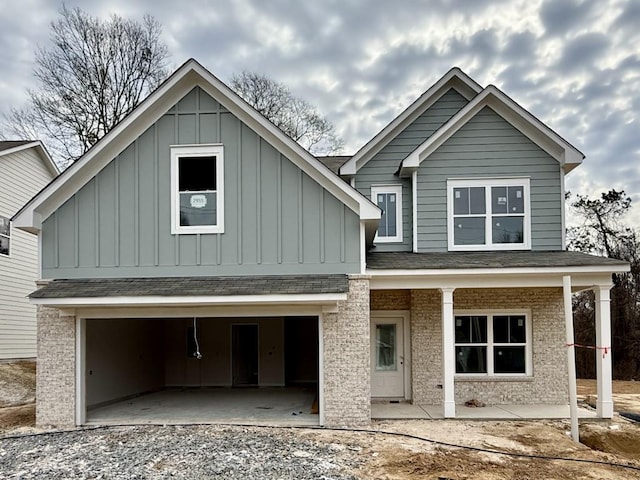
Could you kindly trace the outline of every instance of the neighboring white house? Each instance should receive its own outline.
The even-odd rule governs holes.
[[[12,228],[10,219],[19,209],[54,178],[60,172],[40,141],[21,140],[23,141],[0,141],[0,360],[8,359],[31,358],[36,356],[36,307],[28,302],[27,295],[33,291],[35,281],[39,278],[38,261],[38,237],[24,231]]]

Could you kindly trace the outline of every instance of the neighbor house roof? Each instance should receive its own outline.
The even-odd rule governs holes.
[[[477,252],[431,252],[423,253],[401,252],[371,252],[367,254],[367,268],[377,270],[432,270],[455,269],[506,268],[534,268],[601,267],[609,271],[626,271],[629,267],[628,263],[620,260],[586,254],[581,252],[565,251],[519,251]]]
[[[0,152],[9,149],[22,146],[33,142],[30,140],[14,140],[12,141],[0,141]]]
[[[400,176],[407,176],[448,139],[458,131],[481,110],[485,107],[489,107],[559,162],[566,174],[580,164],[584,158],[584,154],[577,149],[563,138],[493,85],[489,85],[431,136],[420,145],[401,162]]]
[[[257,295],[290,295],[346,293],[348,289],[347,275],[337,274],[319,275],[260,276],[194,277],[121,278],[92,279],[54,280],[28,296],[32,299],[81,298],[112,297],[173,297]]]
[[[403,130],[421,115],[448,91],[453,88],[468,100],[472,99],[476,94],[482,91],[482,87],[456,66],[450,70],[375,136],[368,142],[350,159],[340,168],[340,175],[353,175],[370,160]]]
[[[19,152],[27,149],[34,148],[54,177],[59,175],[60,171],[41,141],[37,140],[11,140],[9,141],[0,141],[0,157]]]
[[[382,211],[366,197],[348,185],[307,151],[285,134],[281,130],[259,113],[221,81],[194,59],[190,59],[179,68],[137,107],[87,152],[22,208],[13,218],[15,226],[36,233],[41,227],[41,222],[45,219],[82,187],[176,103],[195,87],[200,87],[280,152],[311,178],[317,182],[365,221],[368,237],[373,238]]]

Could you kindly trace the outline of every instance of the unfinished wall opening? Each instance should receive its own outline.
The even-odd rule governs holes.
[[[80,367],[84,383],[84,399],[86,407],[86,423],[147,423],[151,422],[180,423],[252,422],[257,423],[318,423],[318,317],[212,318],[189,318],[86,319],[83,363]]]

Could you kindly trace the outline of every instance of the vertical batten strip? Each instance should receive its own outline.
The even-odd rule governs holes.
[[[258,135],[257,140],[257,148],[256,171],[256,230],[257,228],[256,237],[256,256],[257,264],[261,264],[262,250],[262,221],[261,198],[261,151],[262,139]]]
[[[120,192],[119,169],[120,158],[119,154],[114,160],[114,203],[115,213],[114,217],[115,219],[113,228],[114,230],[114,264],[116,267],[120,265],[120,215],[119,209],[120,199],[119,200]]]
[[[238,235],[237,242],[237,262],[240,266],[243,262],[242,241],[242,207],[243,209],[242,200],[242,151],[243,147],[242,142],[243,135],[242,134],[242,123],[236,119],[236,124],[238,127],[238,132],[237,137],[238,141],[237,158],[237,228]]]
[[[159,179],[159,172],[158,141],[157,122],[153,126],[153,146],[154,154],[153,169],[154,183],[153,187],[154,203],[154,228],[155,232],[154,239],[154,262],[155,266],[159,266],[159,204],[159,187],[158,183]]]
[[[325,192],[324,188],[320,188],[319,208],[320,212],[319,219],[319,253],[320,263],[325,263],[325,201],[324,203]]]
[[[79,233],[79,210],[78,199],[77,194],[73,196],[74,208],[74,240],[75,244],[74,253],[74,259],[75,267],[78,268],[79,266],[79,252],[80,248]]]
[[[136,267],[140,265],[140,229],[139,194],[139,142],[137,139],[134,143],[134,221],[134,264]]]
[[[342,208],[340,210],[340,262],[343,263],[345,262],[346,248],[346,228],[345,224],[346,220],[345,211],[346,206],[342,204]]]
[[[55,212],[50,216],[53,220],[54,228],[54,264],[56,268],[59,268],[59,247],[60,243],[59,238],[59,230],[58,225],[57,212]]]
[[[282,154],[278,152],[277,167],[276,185],[277,191],[277,263],[281,264],[283,260],[282,229]]]
[[[94,177],[94,213],[95,247],[94,258],[96,267],[100,267],[100,226],[99,224],[100,220],[99,209],[100,211],[99,204],[100,199],[99,190],[99,179],[100,173]]]
[[[181,144],[180,140],[179,121],[180,116],[179,113],[179,109],[180,101],[176,105],[176,112],[174,115],[174,142],[177,144]],[[180,235],[173,235],[174,243],[174,264],[179,267],[180,261]],[[160,180],[156,179],[156,183]],[[160,159],[156,155],[156,158]]]
[[[304,174],[302,170],[299,170],[298,179],[298,260],[300,264],[304,262],[303,238],[304,234],[303,223],[303,212],[304,208],[303,193],[303,176]]]

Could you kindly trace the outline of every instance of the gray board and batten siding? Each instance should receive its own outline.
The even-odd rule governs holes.
[[[395,175],[402,161],[406,157],[428,138],[447,121],[469,102],[452,87],[431,106],[384,147],[370,160],[359,169],[355,177],[355,187],[366,197],[371,198],[371,185],[402,185],[402,222],[403,228],[402,243],[377,243],[374,251],[412,251],[412,199],[411,178],[402,179]]]
[[[418,170],[418,186],[417,190],[418,204],[418,252],[447,251],[447,178],[473,178],[530,177],[531,231],[531,250],[562,250],[562,208],[563,204],[560,167],[558,162],[489,107],[485,107],[422,162]]]
[[[181,100],[42,223],[43,279],[74,278],[229,275],[355,273],[360,271],[359,222],[357,215],[313,180],[201,89],[195,88]],[[225,233],[172,235],[170,221],[170,146],[180,144],[207,144],[219,143],[224,144]]]

